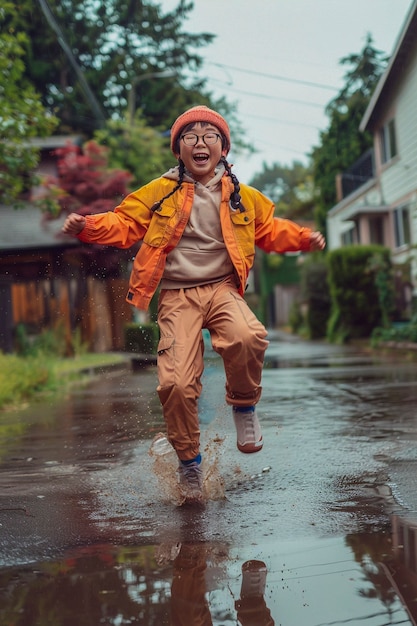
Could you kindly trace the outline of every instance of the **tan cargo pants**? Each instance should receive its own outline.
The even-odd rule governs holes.
[[[237,291],[233,276],[220,282],[193,288],[174,290],[162,290],[159,298],[158,319],[160,338],[158,349],[158,373],[159,383],[157,390],[162,406],[168,437],[181,460],[193,459],[200,451],[200,434],[198,414],[198,399],[202,390],[201,377],[204,369],[202,328],[208,328],[213,348],[223,359],[226,378],[226,403],[236,406],[256,405],[261,395],[261,377],[265,351],[268,345],[266,330]]]

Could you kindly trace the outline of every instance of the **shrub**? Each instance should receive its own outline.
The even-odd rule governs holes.
[[[289,316],[289,322],[292,333],[296,334],[301,332],[304,325],[304,319],[300,304],[296,299],[292,304],[290,309]]]
[[[331,301],[331,314],[327,330],[327,336],[330,341],[343,342],[353,338],[362,338],[370,336],[374,328],[387,324],[392,306],[392,297],[393,291],[390,252],[388,248],[376,245],[364,246],[357,245],[344,247],[330,252],[327,257],[328,265],[328,276]]]
[[[302,266],[301,273],[301,289],[302,299],[306,306],[306,311],[305,322],[307,329],[309,339],[318,339],[326,336],[327,324],[330,313],[330,296],[327,278],[327,265],[324,259],[313,254]]]
[[[23,324],[18,324],[15,331],[15,352],[21,356],[36,356],[40,355],[47,356],[65,356],[67,349],[65,334],[65,330],[63,324],[58,324],[54,329],[46,329],[35,336],[31,337],[28,332],[27,327]]]
[[[376,347],[381,342],[417,343],[417,314],[414,314],[409,323],[405,323],[397,324],[388,328],[378,327],[373,330],[371,338],[372,340],[372,346]]]
[[[55,382],[55,376],[52,365],[42,357],[29,357],[23,358],[13,355],[4,355],[0,353],[0,407],[17,404],[28,399],[37,392],[50,388],[54,388]]]
[[[151,354],[156,352],[159,339],[159,326],[154,322],[144,324],[132,323],[125,325],[124,337],[125,351],[133,353],[144,354]]]
[[[16,326],[14,334],[14,349],[16,353],[21,356],[34,357],[38,356],[51,357],[79,356],[88,353],[88,344],[82,341],[81,327],[77,327],[72,333],[71,337],[68,337],[63,323],[56,324],[54,328],[48,328],[37,334],[30,334],[26,325],[21,323]]]

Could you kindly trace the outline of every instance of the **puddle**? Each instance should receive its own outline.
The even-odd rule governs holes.
[[[224,375],[220,359],[207,358],[200,409],[207,504],[200,510],[175,506],[175,459],[166,471],[154,467],[148,452],[152,439],[164,426],[156,393],[156,372],[151,368],[132,374],[106,376],[66,397],[2,416],[0,434],[0,624],[7,626],[120,626],[124,625],[247,626],[376,626],[417,623],[417,540],[415,475],[417,426],[415,409],[417,400],[416,365],[376,363],[350,349],[302,342],[271,342],[263,382],[263,394],[259,410],[265,446],[256,456],[237,453],[233,420],[223,398]],[[246,590],[256,583],[266,586],[262,595],[248,601]],[[242,587],[245,572],[254,579]]]
[[[341,624],[380,626],[387,624],[412,624],[415,598],[410,598],[411,608],[404,606],[404,582],[398,569],[400,562],[395,553],[401,548],[395,547],[389,534],[361,534],[315,540],[280,541],[279,528],[273,541],[259,541],[255,532],[252,544],[230,545],[220,540],[207,542],[201,541],[126,546],[106,544],[86,545],[65,553],[62,558],[16,568],[5,569],[0,574],[0,623],[18,626],[37,626],[49,624],[70,626],[117,625],[127,624],[187,626],[212,625],[319,626]]]

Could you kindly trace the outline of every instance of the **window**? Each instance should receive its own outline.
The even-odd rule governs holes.
[[[410,215],[408,207],[402,207],[398,208],[394,210],[395,241],[396,247],[400,247],[411,243]]]
[[[381,163],[385,163],[397,155],[397,147],[395,127],[394,119],[391,119],[388,123],[383,126],[380,131]]]
[[[346,246],[351,245],[355,243],[355,239],[354,235],[355,231],[355,228],[351,228],[351,229],[342,233],[341,238],[342,246]]]
[[[369,231],[370,243],[373,244],[384,245],[384,221],[382,217],[378,216],[373,217],[369,218]]]

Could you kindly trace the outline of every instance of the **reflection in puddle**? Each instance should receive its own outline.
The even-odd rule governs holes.
[[[186,626],[192,625],[210,626],[220,621],[225,624],[231,617],[236,624],[232,616],[234,608],[239,623],[243,626],[251,626],[255,624],[261,626],[274,626],[274,621],[264,599],[267,571],[266,564],[259,560],[250,560],[243,563],[239,596],[231,606],[221,607],[210,603],[209,583],[207,579],[208,553],[204,545],[194,544],[185,544],[178,547],[178,553],[173,562],[173,571],[171,589],[171,617],[173,626]],[[216,579],[211,575],[212,581]]]
[[[385,574],[390,581],[393,587],[407,609],[410,620],[413,625],[417,625],[417,518],[411,518],[401,517],[397,515],[392,515],[392,526],[393,548],[392,560],[382,564]]]
[[[223,626],[240,624],[244,626],[314,626],[336,624],[379,626],[386,624],[416,624],[416,543],[417,523],[411,524],[400,518],[393,517],[393,540],[390,533],[363,533],[320,540],[306,539],[255,543],[238,547],[219,541],[180,541],[155,545],[119,546],[108,544],[96,544],[69,551],[62,558],[37,564],[5,569],[0,573],[0,623],[21,626],[60,625],[71,626],[120,625]]]

